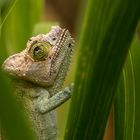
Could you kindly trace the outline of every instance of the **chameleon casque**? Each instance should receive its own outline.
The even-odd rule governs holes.
[[[72,90],[73,84],[67,87],[61,91],[62,86],[69,66],[72,53],[72,50],[74,45],[74,41],[71,36],[67,29],[63,29],[58,26],[53,26],[50,32],[46,34],[40,34],[36,36],[29,39],[27,43],[27,47],[21,52],[13,55],[7,58],[3,64],[2,68],[6,72],[14,77],[16,84],[16,96],[19,101],[23,102],[24,110],[25,114],[27,114],[30,119],[32,123],[32,127],[35,132],[37,136],[37,140],[56,140],[57,136],[56,117],[54,109],[70,98]],[[1,135],[1,140],[3,140]]]

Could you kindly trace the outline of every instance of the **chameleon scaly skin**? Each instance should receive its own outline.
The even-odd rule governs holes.
[[[3,69],[9,74],[16,78],[15,83],[16,81],[16,89],[17,98],[22,102],[24,106],[25,112],[31,119],[34,131],[36,132],[38,140],[56,140],[57,134],[56,122],[55,113],[54,109],[70,98],[73,85],[71,85],[63,90],[61,91],[62,86],[69,66],[73,47],[74,46],[74,42],[68,30],[67,29],[63,29],[58,26],[54,26],[48,34],[40,34],[36,36],[29,39],[26,49],[21,52],[11,56],[4,61],[3,65]]]

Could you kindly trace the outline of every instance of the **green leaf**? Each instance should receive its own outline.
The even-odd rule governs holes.
[[[38,1],[30,0],[15,0],[15,4],[13,1],[13,5],[11,5],[12,8],[7,7],[7,9],[11,9],[10,12],[7,10],[4,11],[8,11],[8,15],[2,27],[2,35],[4,39],[5,45],[6,48],[9,54],[14,53],[12,52],[18,51],[24,48],[25,48],[27,40],[32,36],[32,31],[33,33],[34,26],[38,21],[40,18],[43,8],[43,1],[37,0]]]
[[[108,116],[113,102],[113,100],[116,95],[116,90],[120,75],[127,56],[132,38],[139,20],[140,12],[140,1],[134,0],[133,2],[129,0],[113,0],[89,0],[87,5],[85,17],[83,21],[83,24],[80,35],[79,52],[79,58],[75,82],[75,86],[71,104],[67,127],[66,130],[65,140],[93,140],[102,140],[104,133]]]
[[[118,91],[116,99],[115,110],[115,140],[133,140],[134,134],[134,130],[135,112],[135,79],[133,67],[133,61],[131,52],[131,50],[127,59],[127,62],[124,67],[123,74],[121,78],[121,79],[120,83],[118,87]]]
[[[1,12],[0,23],[1,28],[0,33],[0,67],[4,61],[8,55],[24,47],[25,48],[27,40],[32,34],[34,26],[39,19],[43,8],[43,1],[37,0],[38,1],[30,0],[7,0],[6,2],[2,1],[3,2],[0,8]],[[13,96],[14,89],[13,88],[12,83],[7,80],[8,75],[4,75],[4,74],[0,68],[0,79],[1,83],[0,90],[0,122],[4,131],[6,134],[7,139],[12,140],[35,140],[34,134],[30,128],[30,123],[27,119],[19,106],[19,105]]]
[[[132,46],[131,50],[133,62],[134,69],[135,83],[135,105],[134,103],[135,107],[135,114],[134,129],[134,137],[133,139],[135,140],[139,140],[140,138],[140,132],[139,134],[140,126],[140,107],[139,109],[140,105],[140,40],[137,39],[139,38],[136,38],[133,43]]]
[[[131,49],[128,57],[123,71],[123,75],[121,77],[121,81],[118,87],[118,92],[116,97],[115,108],[115,140],[139,140],[140,138],[139,129],[140,131],[140,119],[139,121],[140,115],[139,107],[140,105],[140,97],[139,93],[140,89],[139,82],[140,84],[140,64],[139,66],[140,58],[140,44],[136,35],[131,46]]]

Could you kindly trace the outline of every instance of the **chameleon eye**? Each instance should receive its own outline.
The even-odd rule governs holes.
[[[47,57],[50,50],[52,46],[50,46],[52,45],[47,42],[38,42],[34,44],[29,51],[30,56],[35,60],[41,61],[45,60],[46,56]]]

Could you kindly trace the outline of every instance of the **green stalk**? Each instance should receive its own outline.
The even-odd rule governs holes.
[[[86,11],[85,17],[83,21],[82,29],[80,35],[79,52],[79,58],[76,75],[74,92],[72,98],[68,121],[67,127],[66,129],[65,140],[102,140],[104,133],[108,116],[116,93],[116,89],[122,69],[129,51],[130,44],[138,22],[140,14],[140,1],[136,0],[132,1],[128,0],[107,0],[89,0],[85,11]]]

